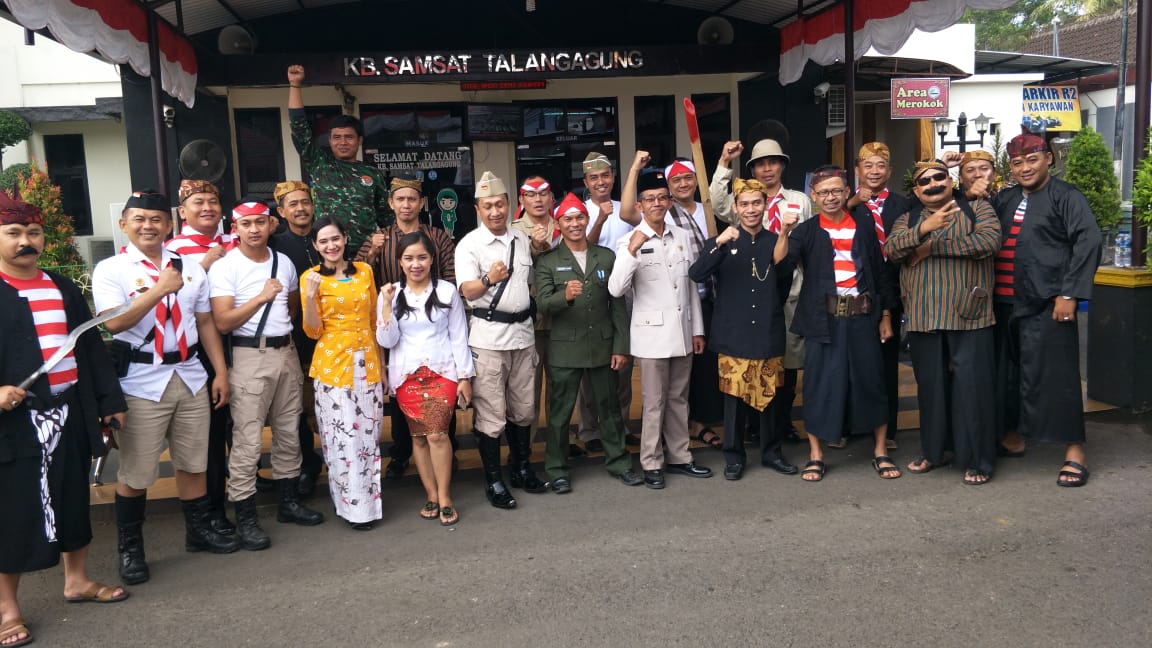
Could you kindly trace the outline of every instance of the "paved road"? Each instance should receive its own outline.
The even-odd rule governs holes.
[[[522,495],[520,509],[500,512],[484,503],[479,473],[462,474],[456,488],[463,521],[453,531],[417,517],[423,494],[414,476],[385,486],[385,521],[373,531],[360,534],[335,521],[311,529],[279,525],[262,509],[274,543],[269,551],[216,556],[184,553],[178,514],[152,514],[145,529],[153,581],[132,589],[132,599],[116,606],[66,605],[60,599],[62,576],[58,569],[26,576],[22,589],[24,612],[41,646],[413,646],[417,647],[606,646],[1152,646],[1152,426],[1148,421],[1113,413],[1090,416],[1092,482],[1079,490],[1054,486],[1061,453],[1054,447],[1033,448],[1024,459],[1005,459],[991,484],[965,487],[956,468],[881,482],[868,464],[869,443],[856,442],[845,451],[831,451],[826,481],[817,485],[755,469],[738,483],[671,476],[666,491],[624,487],[590,464],[576,470],[572,495]],[[93,575],[114,579],[115,528],[100,521],[93,546]],[[915,453],[915,434],[903,433],[897,457],[904,463]],[[723,461],[715,451],[699,451],[700,462],[718,469]]]

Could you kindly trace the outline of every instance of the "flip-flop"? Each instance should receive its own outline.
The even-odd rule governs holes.
[[[64,598],[69,603],[113,603],[120,602],[128,598],[130,594],[128,591],[119,586],[112,586],[94,582],[91,584],[87,590],[78,596]],[[121,590],[120,595],[115,595],[116,590]]]
[[[848,444],[848,437],[842,436],[838,441],[834,441],[826,442],[825,444],[828,448],[837,449],[845,449]]]
[[[722,437],[709,427],[703,427],[697,434],[695,438],[708,446],[714,448],[719,448],[723,446],[723,442]],[[710,437],[706,435],[711,435]]]
[[[440,507],[438,503],[430,501],[427,501],[420,511],[420,517],[427,520],[434,520],[438,519],[440,512]]]
[[[990,474],[977,469],[967,469],[965,472],[963,482],[966,485],[978,486],[983,485],[989,482],[991,478]],[[972,479],[980,476],[984,477],[984,481],[973,481]]]
[[[459,520],[459,512],[452,506],[445,506],[440,507],[439,514],[440,523],[444,526],[454,526]]]
[[[1013,451],[998,443],[996,451],[996,456],[1006,458],[1020,458],[1026,456],[1026,447],[1023,449]]]
[[[19,617],[10,620],[0,625],[0,642],[20,634],[26,634],[24,639],[8,644],[4,644],[4,648],[13,648],[27,645],[33,642],[34,638],[27,628],[23,619]]]
[[[1065,461],[1063,466],[1071,467],[1076,469],[1081,472],[1075,472],[1068,470],[1061,470],[1058,475],[1057,484],[1062,487],[1080,487],[1085,485],[1088,481],[1090,474],[1088,469],[1080,463],[1073,461]],[[1067,481],[1059,479],[1060,476],[1067,477]]]

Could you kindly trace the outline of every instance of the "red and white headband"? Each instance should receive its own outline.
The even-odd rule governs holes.
[[[254,202],[243,202],[235,206],[232,211],[232,216],[233,220],[237,220],[246,217],[262,215],[268,215],[271,213],[266,203],[253,201]]]
[[[550,184],[545,180],[541,178],[535,178],[524,182],[519,189],[519,193],[522,195],[529,192],[543,193],[550,190]]]
[[[665,177],[669,180],[681,175],[688,174],[695,174],[696,172],[694,165],[691,161],[683,160],[674,160],[665,170]]]

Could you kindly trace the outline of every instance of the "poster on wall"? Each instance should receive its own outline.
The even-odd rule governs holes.
[[[912,119],[948,117],[950,82],[948,78],[902,78],[891,80],[890,115],[892,119]]]
[[[1081,127],[1081,114],[1077,86],[1024,86],[1022,90],[1022,113],[1021,124],[1031,132],[1039,134],[1049,131],[1079,131]]]

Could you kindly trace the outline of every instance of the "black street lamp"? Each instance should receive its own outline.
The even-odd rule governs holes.
[[[968,145],[978,145],[982,147],[984,143],[984,137],[988,130],[990,119],[982,113],[972,121],[979,136],[978,140],[967,140],[966,135],[968,121],[965,113],[961,112],[957,121],[943,117],[933,120],[938,134],[940,138],[941,148],[952,145],[958,146],[960,152],[964,153]],[[953,120],[957,125],[957,140],[945,140]]]

